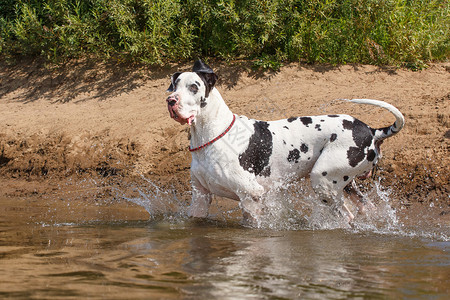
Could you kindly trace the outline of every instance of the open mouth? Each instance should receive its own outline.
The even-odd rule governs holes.
[[[192,115],[188,117],[184,117],[179,114],[171,105],[168,105],[168,109],[171,117],[172,118],[176,121],[183,125],[183,124],[187,124],[190,126],[195,118],[194,115]]]

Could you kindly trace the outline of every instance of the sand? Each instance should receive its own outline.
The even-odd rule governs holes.
[[[12,66],[0,62],[0,196],[23,197],[30,195],[67,195],[67,189],[92,190],[95,197],[111,197],[110,185],[131,184],[145,177],[163,188],[169,186],[175,191],[184,195],[189,195],[189,177],[190,155],[188,150],[188,126],[179,124],[169,118],[166,101],[170,75],[176,71],[190,70],[191,64],[174,65],[162,68],[82,61],[73,61],[63,66],[49,68],[39,62],[26,60]],[[438,201],[444,209],[443,214],[450,213],[449,154],[450,132],[450,63],[438,63],[420,71],[365,65],[350,65],[338,66],[287,64],[277,72],[254,71],[246,62],[223,63],[211,61],[211,65],[219,76],[217,87],[233,112],[257,119],[270,120],[295,116],[344,113],[353,115],[373,127],[382,127],[393,123],[394,117],[383,109],[340,102],[338,98],[368,98],[386,101],[396,106],[406,117],[406,127],[397,135],[385,141],[382,146],[383,154],[376,177],[365,182],[370,185],[375,180],[393,191],[396,201],[406,206],[416,202],[429,203]]]

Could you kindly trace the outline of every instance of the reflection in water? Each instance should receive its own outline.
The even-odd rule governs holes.
[[[275,233],[271,232],[258,232],[255,236],[248,232],[240,239],[240,243],[230,242],[226,249],[234,249],[227,255],[220,255],[214,263],[210,263],[200,272],[202,280],[209,283],[207,290],[212,297],[219,298],[225,296],[233,298],[241,298],[243,294],[248,298],[257,298],[262,295],[290,298],[304,297],[311,298],[325,296],[329,298],[344,298],[352,296],[371,297],[400,296],[405,292],[414,294],[422,291],[439,290],[439,286],[448,292],[448,287],[443,286],[449,283],[449,254],[442,256],[443,250],[427,249],[420,258],[410,248],[415,242],[382,236],[362,236],[339,231],[306,231]],[[433,283],[433,278],[421,277],[424,272],[423,266],[428,266],[427,272],[432,272],[442,279],[441,283]],[[448,268],[434,264],[432,268],[429,263],[437,258]],[[195,245],[191,249],[202,248],[203,243]],[[416,273],[419,278],[405,280],[405,277],[414,277]],[[214,237],[206,244],[214,245]],[[410,264],[404,265],[403,259],[408,259]],[[442,244],[448,251],[450,245]],[[205,262],[200,257],[198,261]]]
[[[47,226],[17,222],[3,218],[0,227],[0,297],[5,298],[78,298],[82,297],[115,299],[132,298],[242,299],[299,298],[395,298],[409,296],[444,297],[449,294],[450,262],[450,243],[410,237],[369,233],[357,233],[346,230],[305,230],[289,231],[257,230],[217,223],[192,223],[188,221],[116,222],[55,225]]]

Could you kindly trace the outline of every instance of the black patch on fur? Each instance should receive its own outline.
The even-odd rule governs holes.
[[[327,172],[322,172],[322,175],[325,176],[327,175]]]
[[[300,158],[300,151],[298,149],[294,149],[290,151],[289,150],[289,154],[287,158],[287,159],[289,162],[293,162],[298,163],[298,162]]]
[[[196,73],[201,78],[205,85],[205,97],[208,98],[210,92],[213,88],[217,79],[217,75],[213,74]]]
[[[286,145],[285,139],[284,141],[283,139],[283,144]]]
[[[347,155],[350,166],[355,167],[363,160],[365,156],[364,152],[364,148],[354,147],[350,147],[348,151],[347,150]]]
[[[206,100],[204,97],[201,97],[200,103],[200,107],[203,108],[207,105]]]
[[[298,119],[296,118],[298,117],[291,117],[286,120],[290,123]]]
[[[239,163],[243,169],[258,176],[262,176],[266,177],[270,176],[270,170],[269,163],[270,157],[272,153],[273,147],[272,135],[268,128],[269,124],[266,122],[260,121],[254,122],[254,133],[250,138],[248,147],[243,153],[239,155]]]
[[[330,138],[330,142],[334,142],[337,138],[337,134],[335,133],[333,133]]]
[[[308,125],[313,123],[312,118],[310,117],[301,117],[300,119],[303,124],[307,127],[308,127]]]
[[[287,126],[283,126],[284,129],[285,127],[288,131],[289,129]]]
[[[350,166],[354,167],[358,165],[365,157],[365,148],[369,147],[372,143],[373,135],[371,128],[359,120],[356,119],[352,122],[344,120],[343,123],[344,128],[348,129],[351,127],[353,139],[357,147],[350,147],[347,152],[347,156]],[[373,154],[375,158],[375,153],[373,153]]]
[[[320,124],[316,124],[315,129],[318,129],[316,130],[321,131],[321,127]]]
[[[348,120],[343,120],[343,128],[348,130],[352,130],[353,128],[353,122]]]
[[[371,145],[373,136],[372,133],[371,129],[367,125],[360,121],[356,119],[353,123],[353,128],[352,133],[353,139],[356,145],[361,148],[365,147],[369,147]]]
[[[334,179],[333,184],[337,184],[337,180],[336,182]]]
[[[328,117],[333,118],[340,117],[337,115],[328,115]]]
[[[372,149],[368,151],[367,156],[367,160],[371,162],[372,161],[375,159],[376,154],[374,150]]]
[[[350,177],[346,175],[343,177],[344,181],[347,181],[349,178]]]
[[[302,144],[300,147],[300,151],[304,153],[307,153],[309,149],[308,147],[309,146],[303,143]]]

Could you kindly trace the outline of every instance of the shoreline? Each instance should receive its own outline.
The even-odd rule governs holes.
[[[179,70],[189,70],[191,66],[186,65],[163,68],[152,68],[73,62],[61,68],[46,69],[41,65],[25,61],[15,66],[0,65],[0,181],[2,186],[0,196],[34,195],[50,192],[58,181],[81,181],[91,178],[99,178],[106,181],[120,178],[130,182],[143,176],[159,183],[161,187],[170,186],[181,192],[190,190],[189,183],[190,153],[186,151],[188,144],[188,127],[180,125],[169,118],[165,101],[170,74]],[[256,72],[243,62],[229,65],[211,65],[219,75],[217,87],[233,112],[257,119],[270,120],[287,117],[336,113],[350,114],[375,128],[392,123],[393,119],[389,112],[332,101],[341,98],[369,98],[387,101],[395,106],[406,116],[406,126],[399,134],[385,141],[382,146],[383,154],[377,176],[383,186],[391,188],[402,204],[436,201],[450,209],[450,176],[448,159],[450,146],[450,92],[447,85],[450,80],[450,63],[434,64],[425,70],[414,72],[409,70],[363,65],[330,66],[291,64],[282,67],[279,72]]]

